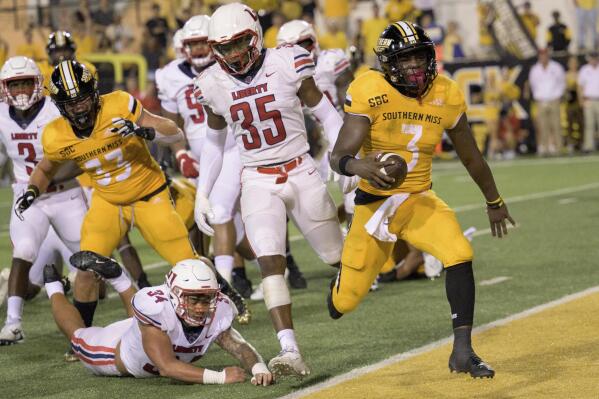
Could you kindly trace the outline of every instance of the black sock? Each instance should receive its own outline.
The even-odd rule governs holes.
[[[472,265],[470,261],[446,268],[446,292],[451,310],[451,316],[454,330],[459,327],[466,326],[472,326],[473,322],[474,305],[475,301],[475,288]]]
[[[93,318],[98,301],[88,302],[80,302],[76,300],[73,300],[73,303],[79,312],[83,320],[85,327],[91,327],[93,322]]]
[[[237,277],[241,278],[242,279],[247,279],[246,271],[244,267],[240,267],[238,268],[233,268],[232,274]]]
[[[142,271],[137,281],[137,284],[139,288],[140,289],[152,286],[148,279],[146,273]]]
[[[472,350],[472,326],[463,326],[457,328],[453,330],[453,352],[463,352],[470,353]]]

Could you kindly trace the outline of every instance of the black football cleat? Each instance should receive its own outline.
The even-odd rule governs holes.
[[[491,366],[485,362],[472,351],[469,353],[465,353],[459,354],[453,351],[449,359],[449,366],[450,372],[465,373],[469,373],[474,378],[494,378],[495,372]]]
[[[218,283],[220,287],[222,292],[229,297],[232,301],[237,310],[238,314],[236,318],[239,323],[243,325],[249,324],[252,318],[252,314],[244,299],[236,289],[225,279],[216,271],[215,272]]]
[[[239,275],[233,273],[232,278],[232,285],[239,293],[244,299],[249,299],[253,291],[251,281],[247,277]]]
[[[298,289],[303,289],[307,288],[307,282],[290,252],[286,257],[286,261],[288,273],[287,279],[291,288]]]
[[[337,275],[331,280],[329,290],[327,297],[327,307],[329,311],[329,314],[332,319],[336,320],[342,317],[343,313],[339,312],[335,307],[332,301],[332,293],[333,287],[334,287],[338,277],[337,276]]]
[[[53,264],[49,264],[51,265],[45,265],[45,266],[43,270],[43,280],[45,284],[54,282],[59,281],[64,284],[63,280],[62,282],[62,277],[57,270]]]
[[[123,272],[119,264],[113,259],[103,256],[91,251],[81,251],[74,254],[70,257],[70,263],[76,268],[83,271],[91,271],[103,279],[112,279],[120,276]]]

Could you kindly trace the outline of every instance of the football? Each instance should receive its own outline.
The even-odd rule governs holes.
[[[407,173],[407,164],[405,160],[399,155],[395,153],[389,152],[383,152],[376,157],[376,161],[383,162],[390,161],[391,163],[381,168],[381,172],[385,173],[386,175],[394,178],[395,182],[391,184],[390,189],[395,189],[399,187],[404,181],[406,177]]]

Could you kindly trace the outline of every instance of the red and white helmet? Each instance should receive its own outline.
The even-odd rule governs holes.
[[[8,59],[2,67],[0,71],[0,97],[10,105],[20,110],[27,110],[42,98],[43,82],[43,76],[35,62],[29,58],[22,56],[16,56]],[[31,94],[24,93],[20,93],[16,95],[12,95],[8,87],[9,81],[22,80],[27,79],[32,79],[34,84],[33,90]]]
[[[234,75],[242,75],[248,72],[260,56],[263,48],[263,36],[257,13],[249,7],[240,3],[231,3],[220,7],[214,12],[211,18],[209,28],[209,41],[215,57],[223,69]]]
[[[170,290],[169,298],[173,306],[178,317],[191,326],[201,326],[210,324],[214,316],[219,290],[219,286],[214,272],[207,262],[210,262],[204,258],[206,261],[199,259],[188,259],[178,262],[169,272],[166,277],[166,284]],[[204,302],[209,302],[209,306],[207,310],[200,313],[196,313],[191,309],[194,305],[195,301]]]
[[[312,57],[314,58],[318,55],[319,47],[315,30],[311,24],[302,20],[292,20],[282,25],[279,30],[277,36],[277,46],[288,44],[298,45],[304,48],[311,53]]]
[[[196,15],[189,19],[182,28],[183,33],[181,37],[184,55],[190,63],[196,67],[203,67],[212,62],[214,58],[212,52],[208,46],[208,34],[210,21],[210,17],[205,15]],[[191,44],[198,41],[206,43],[206,49],[199,52],[192,49]]]
[[[181,59],[185,58],[185,55],[183,51],[182,37],[183,35],[183,30],[182,28],[177,30],[173,36],[172,43],[176,58]]]

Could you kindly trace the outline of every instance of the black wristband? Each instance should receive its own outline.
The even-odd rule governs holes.
[[[27,191],[32,191],[34,193],[34,197],[37,198],[39,195],[40,194],[39,189],[37,186],[33,185],[30,184],[27,189]]]
[[[355,175],[348,172],[347,173],[346,167],[347,163],[351,160],[356,158],[355,157],[350,155],[344,155],[339,161],[339,171],[340,171],[342,175],[349,176],[353,176]]]

